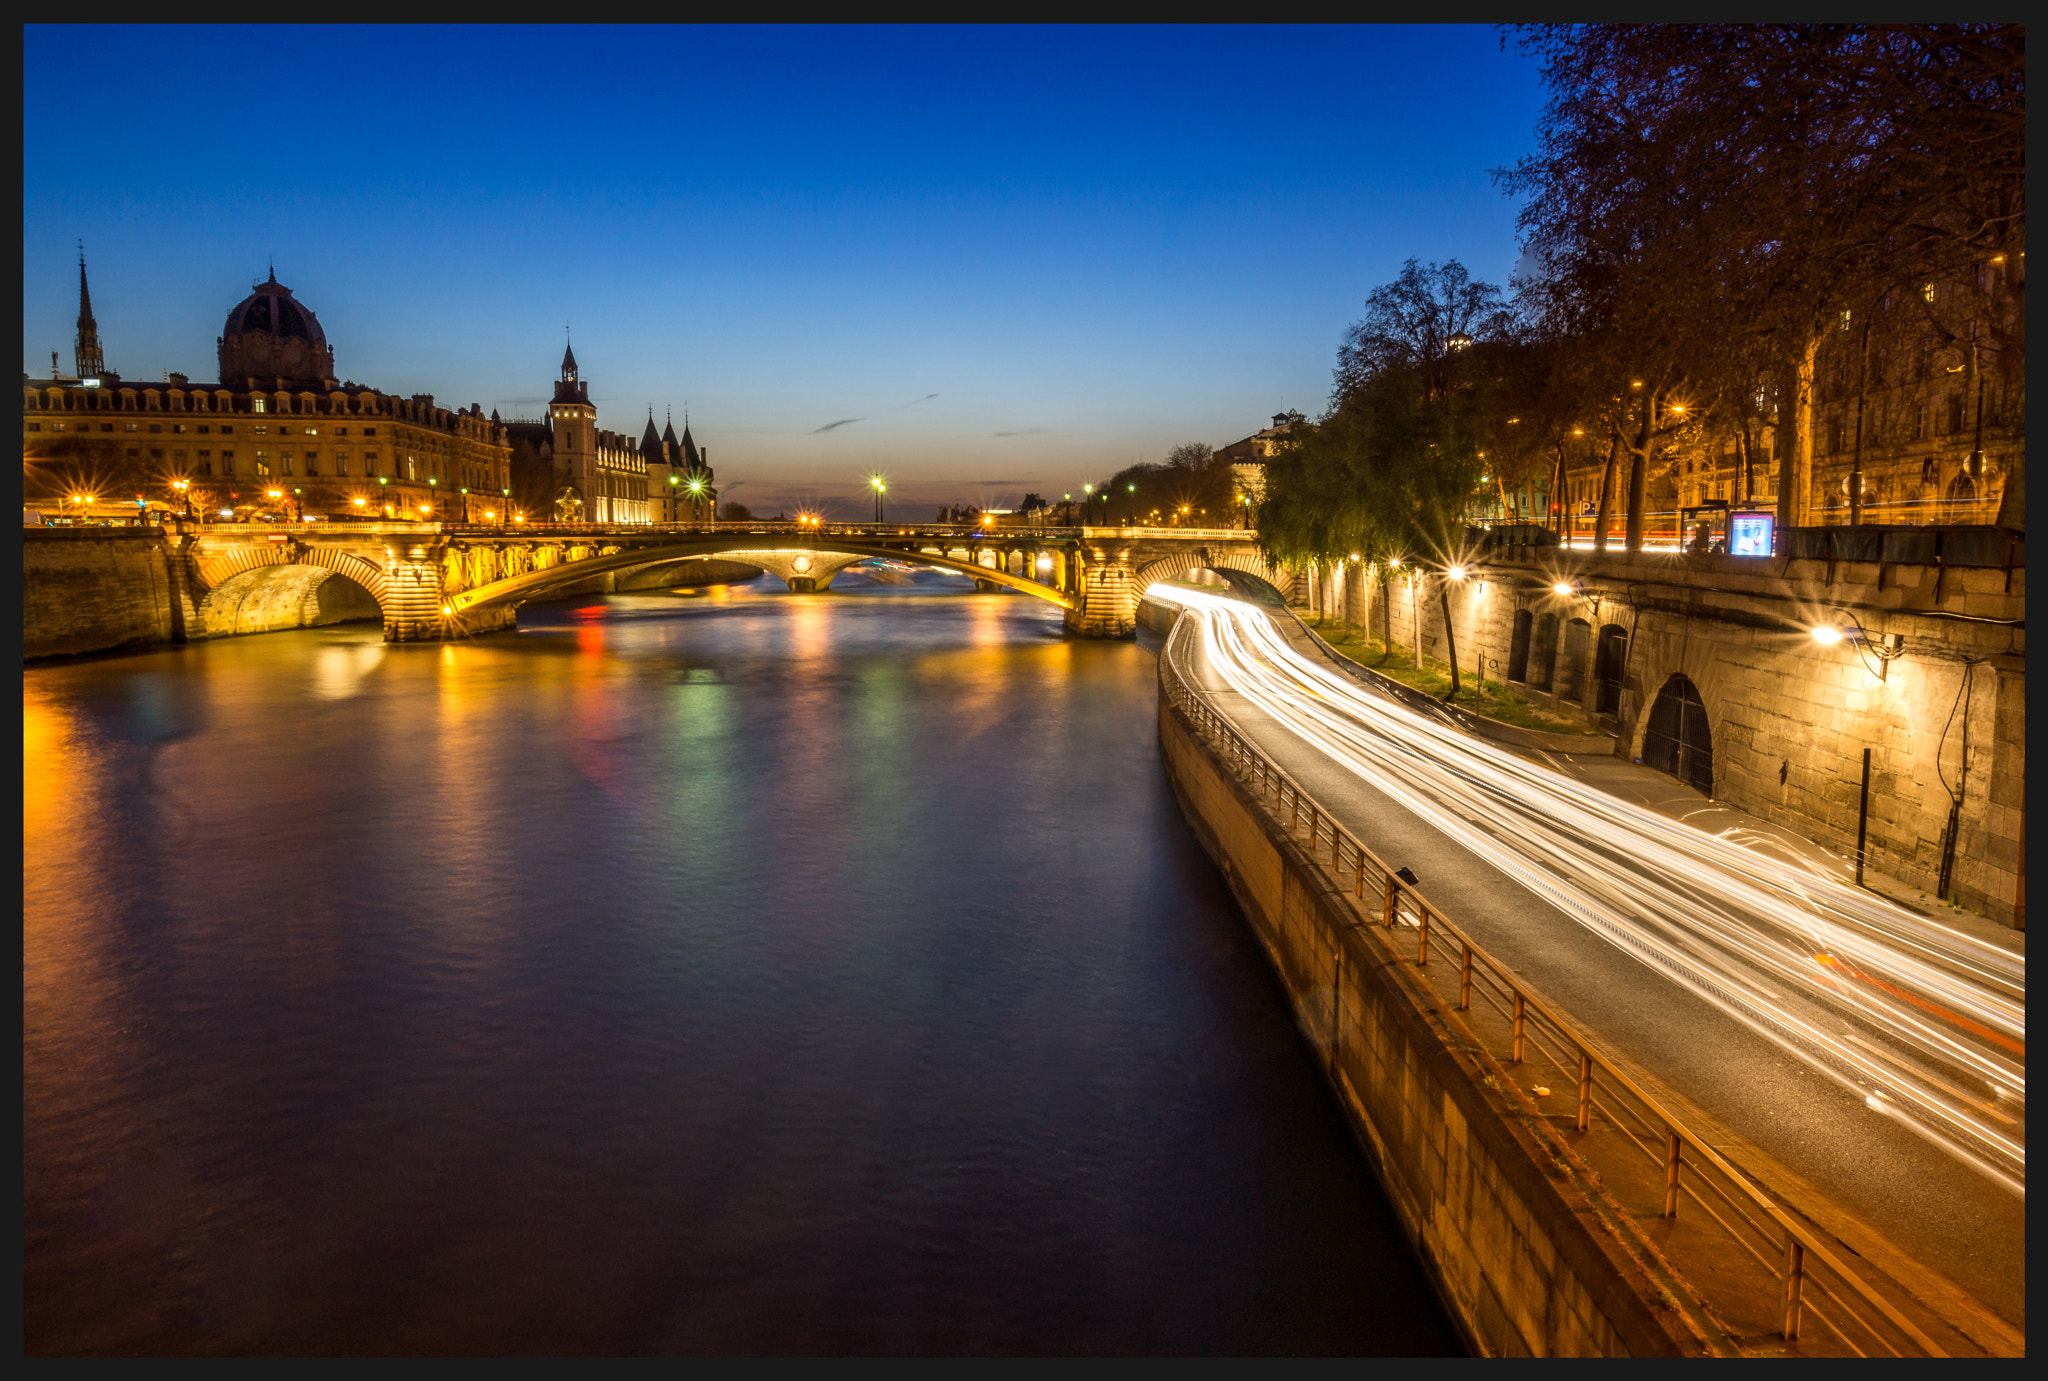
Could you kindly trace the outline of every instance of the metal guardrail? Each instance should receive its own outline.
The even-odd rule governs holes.
[[[1739,1351],[1778,1337],[1788,1349],[1814,1355],[1948,1356],[1813,1231],[1789,1213],[1569,1024],[1350,832],[1226,716],[1189,686],[1176,665],[1188,622],[1178,619],[1159,661],[1162,690],[1252,794],[1367,909],[1378,906],[1377,926],[1365,924],[1345,939],[1362,945],[1366,929],[1377,929],[1384,948],[1445,1005],[1444,1018],[1465,1035],[1496,1081],[1619,1204],[1643,1245],[1651,1245],[1691,1287],[1707,1314],[1702,1330]],[[1567,1114],[1550,1113],[1551,1084],[1566,1091]],[[1332,1062],[1340,1059],[1341,1023],[1332,1016]],[[1412,953],[1403,953],[1402,932],[1412,932]]]

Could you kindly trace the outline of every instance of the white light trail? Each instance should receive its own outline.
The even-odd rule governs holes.
[[[2024,957],[1901,908],[1814,865],[1759,850],[1626,802],[1409,708],[1294,650],[1263,611],[1238,600],[1157,584],[1149,595],[1186,608],[1166,651],[1186,684],[1225,687],[1343,768],[1602,937],[1691,990],[1805,1064],[1857,1093],[1869,1107],[2024,1196]],[[1207,678],[1186,664],[1197,639]]]

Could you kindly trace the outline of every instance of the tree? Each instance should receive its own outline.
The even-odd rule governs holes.
[[[1929,282],[1971,277],[1977,263],[2024,248],[2024,39],[2021,25],[1527,25],[1518,42],[1541,61],[1550,97],[1538,129],[1538,152],[1497,175],[1508,193],[1527,196],[1520,223],[1551,307],[1583,332],[1621,325],[1663,388],[1690,392],[1708,381],[1668,376],[1705,367],[1716,382],[1761,344],[1773,358],[1781,523],[1806,522],[1813,448],[1814,363],[1822,332],[1839,312]],[[1641,408],[1623,435],[1639,471]]]
[[[1473,340],[1502,336],[1508,320],[1501,290],[1495,285],[1473,279],[1459,260],[1424,265],[1410,257],[1395,282],[1379,286],[1368,296],[1365,317],[1351,325],[1340,349],[1336,373],[1337,395],[1340,399],[1386,374],[1406,372],[1428,392],[1440,392],[1444,386],[1444,369],[1457,337]]]
[[[754,515],[747,505],[736,501],[727,501],[722,508],[722,520],[729,522],[745,522],[754,520]]]

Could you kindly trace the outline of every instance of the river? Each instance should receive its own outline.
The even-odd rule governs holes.
[[[912,584],[796,598],[762,584],[587,600],[522,610],[521,631],[458,644],[386,647],[376,626],[341,624],[24,671],[25,1332],[30,1353],[1444,1353],[1459,1347],[1226,889],[1180,817],[1157,762],[1153,645],[1066,640],[1052,606],[928,572]]]

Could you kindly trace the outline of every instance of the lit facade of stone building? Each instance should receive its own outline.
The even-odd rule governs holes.
[[[334,356],[316,315],[272,275],[230,311],[218,344],[220,383],[193,385],[184,375],[166,374],[161,383],[130,383],[105,368],[81,263],[81,305],[75,374],[24,379],[24,502],[57,509],[77,494],[117,500],[166,500],[210,517],[375,518],[484,522],[503,521],[510,454],[503,430],[472,407],[454,411],[436,407],[432,395],[397,396],[334,378]]]
[[[597,427],[597,413],[571,347],[567,347],[545,421],[519,420],[504,424],[507,435],[546,476],[545,512],[527,515],[537,521],[642,524],[698,521],[713,516],[717,494],[706,451],[700,452],[686,426],[679,440],[671,423],[657,435],[651,411],[641,440]]]
[[[1792,505],[1798,525],[1833,526],[1859,520],[1874,525],[1978,525],[1995,523],[2008,480],[2025,464],[2024,371],[2000,357],[1990,343],[2015,329],[2023,293],[2023,256],[2017,266],[1993,259],[1978,266],[1974,282],[1932,284],[1885,299],[1864,320],[1855,311],[1842,311],[1816,350],[1812,381],[1812,442],[1803,501]],[[1649,527],[1674,530],[1675,510],[1716,504],[1776,511],[1780,502],[1776,428],[1763,421],[1744,427],[1724,413],[1710,417],[1696,439],[1664,449],[1646,475],[1646,508],[1669,515]],[[1592,533],[1607,453],[1605,438],[1588,438],[1567,465],[1564,510],[1571,530],[1583,537]],[[1620,455],[1609,505],[1609,542],[1619,545],[1626,502],[1628,456]],[[1860,424],[1861,513],[1851,510],[1851,481],[1859,466]],[[1992,317],[2003,318],[2004,334],[1987,329]]]

